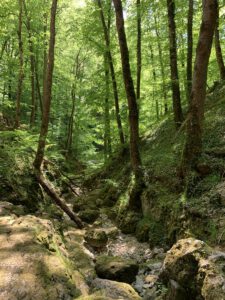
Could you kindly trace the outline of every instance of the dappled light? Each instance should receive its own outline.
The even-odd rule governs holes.
[[[0,300],[216,300],[225,300],[225,72],[224,53],[225,45],[223,0],[168,0],[164,1],[132,0],[1,0],[0,5]]]

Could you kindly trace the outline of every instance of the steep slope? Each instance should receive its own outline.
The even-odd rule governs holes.
[[[164,119],[160,123],[155,125],[142,137],[141,150],[147,186],[142,195],[142,203],[144,210],[144,214],[142,218],[139,213],[127,211],[129,193],[132,183],[129,161],[121,156],[115,157],[108,165],[86,181],[86,186],[92,190],[89,194],[82,198],[78,199],[75,210],[79,211],[82,207],[90,205],[97,207],[110,206],[108,213],[117,223],[124,233],[136,233],[137,238],[141,241],[149,241],[151,246],[159,245],[168,248],[180,237],[194,236],[215,245],[225,245],[224,222],[225,207],[224,203],[225,185],[223,181],[225,169],[225,144],[224,133],[225,121],[224,114],[225,98],[224,94],[225,86],[221,82],[207,97],[205,117],[204,146],[204,151],[196,171],[192,173],[185,183],[179,176],[179,164],[181,160],[183,147],[185,139],[185,127],[176,133],[174,126],[172,115]]]

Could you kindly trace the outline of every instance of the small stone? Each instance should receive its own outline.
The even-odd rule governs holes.
[[[145,281],[146,283],[150,283],[154,285],[155,283],[159,278],[157,275],[149,275],[145,277]]]
[[[89,229],[91,230],[87,230],[84,236],[84,240],[88,243],[87,244],[94,248],[101,248],[105,247],[108,241],[108,237],[105,231],[101,229]]]

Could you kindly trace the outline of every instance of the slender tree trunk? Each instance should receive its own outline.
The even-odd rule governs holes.
[[[44,19],[44,26],[43,30],[44,34],[44,44],[43,61],[43,85],[42,98],[44,101],[44,86],[46,79],[45,79],[47,67],[47,62],[48,64],[47,57],[47,49],[48,45],[47,38],[47,30],[48,18],[48,14],[46,13],[45,12],[43,17]]]
[[[72,85],[71,91],[72,107],[70,116],[69,121],[68,132],[66,146],[67,153],[68,155],[71,154],[72,147],[73,141],[73,136],[74,120],[75,108],[76,102],[76,98],[77,82],[80,76],[80,71],[81,67],[80,56],[81,48],[80,48],[76,56],[72,72],[74,77],[74,81]]]
[[[128,103],[129,115],[130,139],[130,146],[131,162],[134,174],[135,174],[136,186],[133,191],[134,193],[130,195],[130,207],[132,208],[136,207],[141,209],[141,204],[140,197],[144,183],[141,165],[141,159],[139,149],[139,117],[137,104],[135,91],[133,81],[131,74],[130,64],[129,59],[129,54],[126,37],[124,25],[123,10],[121,0],[113,0],[116,14],[116,23],[117,29],[120,48],[122,67],[124,81],[127,98]]]
[[[12,93],[12,73],[11,62],[13,54],[13,50],[12,52],[13,46],[11,50],[10,44],[11,46],[10,39],[6,47],[7,61],[7,67],[8,75],[7,73],[8,77],[7,75],[8,79],[7,88],[8,93],[7,91],[8,98],[9,100],[13,100]]]
[[[76,223],[79,228],[83,228],[85,226],[80,219],[67,205],[64,201],[64,199],[60,198],[52,185],[48,181],[44,176],[42,172],[42,163],[43,163],[45,147],[48,130],[51,103],[52,87],[54,64],[55,40],[55,34],[56,36],[55,27],[56,14],[57,8],[57,4],[58,0],[52,0],[51,14],[50,29],[50,35],[48,56],[48,60],[45,78],[44,84],[44,88],[43,103],[44,103],[42,120],[40,134],[39,138],[38,147],[33,165],[35,170],[35,174],[39,182],[48,195],[52,198],[55,202],[70,218],[72,220]]]
[[[107,53],[106,52],[104,56],[105,70],[105,125],[104,142],[105,162],[107,161],[108,157],[110,157],[112,153],[111,142],[111,132],[110,121],[109,102],[109,66]]]
[[[181,98],[186,96],[187,98],[187,88],[186,71],[185,65],[186,61],[186,57],[185,53],[186,47],[186,39],[185,41],[184,36],[182,33],[179,35],[180,43],[181,43],[180,48],[180,70],[181,75],[180,86]],[[180,26],[184,27],[184,24],[182,19],[181,23],[182,25]]]
[[[219,69],[220,73],[220,76],[221,80],[225,80],[225,67],[222,53],[220,41],[219,26],[219,8],[218,6],[217,13],[217,18],[215,32],[215,44],[216,56]]]
[[[168,17],[169,31],[170,53],[170,59],[171,75],[171,79],[173,98],[173,103],[174,119],[176,128],[179,128],[183,120],[183,116],[181,104],[180,90],[179,79],[177,61],[177,49],[176,34],[175,13],[175,5],[174,0],[167,0]]]
[[[38,64],[38,54],[36,55],[35,64],[35,72],[36,86],[37,98],[38,96],[40,110],[41,112],[41,117],[43,113],[43,105],[41,91],[39,79]]]
[[[50,112],[52,92],[52,85],[53,75],[54,63],[55,41],[55,23],[57,4],[57,0],[52,0],[51,16],[50,33],[49,49],[48,56],[48,61],[45,78],[44,85],[44,89],[43,100],[44,104],[43,109],[43,113],[40,133],[38,147],[36,155],[34,162],[34,167],[38,170],[40,170],[41,165],[43,161],[46,141],[48,131]]]
[[[137,0],[136,4],[137,8],[137,84],[136,88],[137,102],[140,107],[140,100],[141,82],[141,77],[142,61],[141,38],[142,38],[141,19],[141,1],[139,0]]]
[[[156,33],[157,41],[158,51],[159,55],[160,67],[162,82],[162,89],[164,101],[164,111],[166,115],[168,112],[167,94],[166,90],[165,69],[164,71],[163,57],[161,43],[161,39],[159,33],[158,27],[158,23],[155,15],[154,15],[155,33]]]
[[[189,0],[188,22],[187,27],[187,44],[188,42],[187,49],[187,90],[187,97],[188,103],[190,102],[190,98],[192,86],[192,66],[193,48],[193,7],[194,2],[193,0]]]
[[[67,138],[66,147],[67,151],[67,155],[69,155],[71,154],[72,146],[73,136],[74,118],[75,109],[76,99],[76,83],[73,83],[72,86],[71,90],[72,106],[71,112],[69,120],[69,125]]]
[[[24,74],[23,66],[24,64],[23,51],[22,32],[22,21],[23,7],[22,0],[20,0],[18,1],[19,5],[19,9],[18,28],[18,32],[19,52],[19,73],[17,90],[16,101],[16,109],[15,124],[15,128],[17,128],[20,126],[21,106],[21,100],[23,84]]]
[[[4,53],[7,46],[8,40],[9,39],[7,39],[3,42],[2,47],[0,54],[0,61],[2,58]]]
[[[103,11],[102,4],[101,0],[96,0],[98,1],[98,5],[100,9],[100,16],[103,28],[105,41],[107,54],[108,58],[109,65],[112,81],[113,90],[114,96],[115,106],[117,125],[119,133],[120,142],[122,146],[124,145],[125,141],[123,130],[120,113],[119,100],[117,84],[116,78],[113,61],[110,49],[110,43],[109,28],[107,28],[107,27]]]
[[[159,120],[159,104],[157,96],[155,99],[155,94],[156,78],[156,72],[154,60],[154,55],[153,50],[151,45],[149,46],[150,48],[151,63],[152,67],[153,83],[153,101],[155,100],[156,116],[157,120]]]
[[[203,14],[199,37],[196,53],[196,57],[194,69],[192,89],[190,101],[190,105],[187,126],[187,135],[185,147],[183,155],[182,166],[182,175],[185,176],[191,168],[193,168],[196,166],[198,159],[202,152],[202,136],[203,130],[204,108],[206,93],[207,74],[208,66],[209,59],[211,50],[213,38],[216,22],[217,0],[205,0],[203,7]]]
[[[31,28],[30,18],[27,11],[26,2],[27,1],[23,0],[23,4],[24,10],[26,17],[26,23],[28,34],[28,39],[30,55],[30,65],[31,77],[30,75],[31,83],[31,108],[30,123],[30,127],[34,127],[33,126],[35,122],[36,106],[35,87],[35,64],[34,47],[32,39],[32,35]]]

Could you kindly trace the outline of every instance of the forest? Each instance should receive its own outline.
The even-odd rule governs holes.
[[[225,300],[225,62],[225,0],[0,0],[0,300],[205,300]]]

